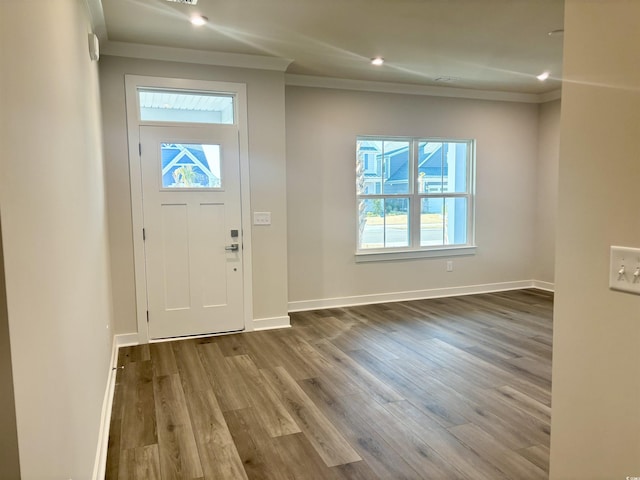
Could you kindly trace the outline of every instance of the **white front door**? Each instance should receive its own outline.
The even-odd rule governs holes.
[[[140,126],[145,263],[146,273],[149,335],[152,339],[243,330],[244,326],[243,310],[242,245],[239,163],[239,139],[237,127],[220,125],[179,127],[171,126]]]

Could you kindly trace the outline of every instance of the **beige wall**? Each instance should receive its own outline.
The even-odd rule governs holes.
[[[10,0],[0,2],[0,58],[2,83],[0,87],[0,143],[4,151],[0,161],[0,202],[10,336],[21,474],[23,479],[87,479],[91,477],[96,453],[102,406],[110,368],[110,285],[97,65],[89,60],[87,36],[89,30],[88,17],[83,0]]]
[[[538,105],[517,103],[346,91],[297,87],[286,87],[287,166],[287,190],[289,233],[289,300],[293,302],[395,292],[528,280],[532,280],[534,257],[534,220],[536,204],[536,168],[538,144]],[[477,143],[476,255],[453,258],[454,272],[446,273],[445,258],[355,264],[356,235],[355,216],[355,137],[362,134],[380,135],[429,136],[451,138],[475,138]]]
[[[0,423],[1,427],[0,432],[0,478],[11,479],[19,479],[20,475],[14,394],[9,331],[4,265],[1,228],[0,229]]]
[[[116,333],[128,333],[137,331],[135,301],[131,208],[125,103],[124,74],[246,83],[247,84],[251,205],[252,211],[272,211],[272,225],[252,229],[253,293],[254,319],[287,316],[287,265],[284,100],[284,73],[277,72],[111,57],[102,57],[100,63],[100,71],[103,109],[106,164],[115,323]]]
[[[596,1],[566,0],[563,98],[562,102],[556,270],[556,298],[554,324],[553,380],[553,406],[551,432],[551,479],[616,479],[640,475],[640,297],[608,290],[609,245],[640,247],[640,228],[638,192],[640,181],[640,64],[638,60],[640,2],[623,0]]]
[[[537,197],[535,227],[535,257],[533,278],[539,281],[554,284],[556,222],[557,208],[560,129],[560,100],[541,104],[539,108],[538,133],[538,150],[536,170],[537,175],[536,192]]]

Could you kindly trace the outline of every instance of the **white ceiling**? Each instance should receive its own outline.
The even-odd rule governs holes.
[[[93,13],[100,19],[102,43],[120,42],[187,49],[199,51],[244,54],[291,59],[286,73],[348,79],[535,94],[542,94],[561,88],[562,35],[550,36],[547,32],[563,28],[564,0],[199,0],[196,7],[162,0],[89,0]],[[186,20],[195,12],[209,17],[209,23],[203,27],[194,27]],[[381,55],[387,62],[381,67],[373,67],[368,60]],[[535,78],[545,70],[552,76],[544,83]]]

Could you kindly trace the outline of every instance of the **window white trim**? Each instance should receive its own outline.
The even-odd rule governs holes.
[[[361,193],[356,186],[356,261],[360,262],[458,255],[469,255],[475,253],[475,140],[471,139],[377,136],[358,135],[356,139],[357,143],[361,141],[394,142],[408,142],[407,160],[409,164],[407,175],[408,188],[406,193],[385,192],[379,193]],[[390,199],[407,198],[409,203],[408,216],[408,246],[398,247],[361,248],[361,229],[359,209],[361,200]],[[464,191],[432,191],[420,192],[420,161],[419,145],[423,142],[466,144],[465,174],[466,182]],[[465,230],[466,244],[446,244],[443,237],[443,243],[434,245],[421,245],[421,221],[422,201],[429,198],[440,199],[462,198],[466,199],[466,223]],[[364,175],[365,169],[357,164],[356,175]],[[444,190],[445,178],[440,176],[440,188]],[[355,184],[363,181],[357,176]]]
[[[413,259],[426,258],[472,255],[476,253],[477,247],[465,245],[461,246],[434,247],[427,249],[416,250],[374,251],[360,251],[355,254],[356,263]]]

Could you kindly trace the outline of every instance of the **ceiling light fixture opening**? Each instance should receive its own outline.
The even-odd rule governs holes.
[[[381,57],[376,57],[371,59],[371,64],[376,66],[380,66],[384,64],[384,59]]]
[[[200,15],[195,15],[191,17],[190,18],[190,22],[195,26],[202,26],[206,24],[208,20],[208,18],[204,16]]]
[[[546,71],[536,77],[539,81],[544,81],[549,78],[550,74],[550,72]]]
[[[460,80],[460,78],[452,76],[440,76],[433,79],[435,82],[444,83],[452,83]]]

